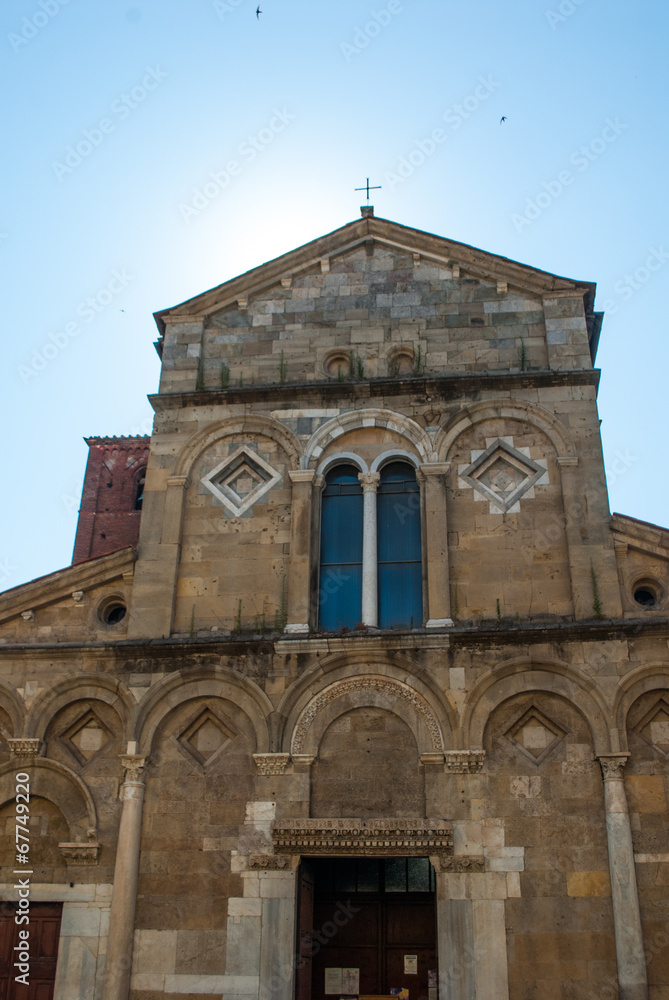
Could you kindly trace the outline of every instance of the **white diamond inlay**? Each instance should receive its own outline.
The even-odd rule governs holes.
[[[241,516],[266,493],[281,480],[281,474],[244,444],[220,463],[206,476],[201,479],[201,483],[236,516]]]
[[[471,464],[458,469],[461,487],[471,486],[475,492],[475,499],[488,501],[491,513],[515,512],[519,510],[519,501],[523,496],[532,497],[534,485],[544,485],[548,483],[548,475],[545,460],[535,461],[528,455],[528,449],[521,450],[514,447],[511,438],[497,438],[492,441],[484,451],[471,450]]]

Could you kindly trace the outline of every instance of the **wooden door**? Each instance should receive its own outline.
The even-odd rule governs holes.
[[[0,1000],[52,1000],[53,996],[62,910],[62,903],[30,903],[30,924],[17,926],[14,919],[14,908],[5,902],[0,919]],[[21,973],[14,966],[16,953],[15,948],[20,942],[19,930],[29,930],[29,985],[18,984],[14,978]]]
[[[428,1000],[428,972],[436,969],[436,917],[433,873],[428,872],[427,859],[382,859],[372,863],[367,859],[336,859],[312,862],[314,886],[311,946],[311,999],[316,1000],[340,1000],[337,994],[325,993],[326,969],[359,969],[359,995],[387,995],[392,988],[409,990],[409,1000]],[[412,880],[416,867],[423,862],[420,880]],[[411,891],[412,884],[419,884],[424,891]],[[415,956],[416,972],[412,971],[414,962],[406,956]],[[307,993],[298,995],[298,1000],[305,1000]]]
[[[312,962],[312,938],[314,899],[314,879],[312,866],[307,861],[303,861],[298,872],[298,912],[296,953],[297,957],[296,970],[296,1000],[311,1000]]]

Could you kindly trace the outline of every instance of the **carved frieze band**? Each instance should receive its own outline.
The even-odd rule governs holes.
[[[264,854],[260,855],[251,855],[249,859],[249,870],[272,871],[290,871],[295,869],[299,863],[299,859],[292,855],[275,855]]]
[[[445,752],[445,765],[446,771],[453,773],[478,773],[482,771],[483,766],[485,759],[485,750],[455,750]]]
[[[35,738],[23,738],[21,739],[8,739],[7,741],[11,756],[17,758],[22,758],[27,762],[36,758],[42,755],[44,751],[44,743],[41,739]]]
[[[453,846],[452,824],[445,821],[420,819],[357,819],[307,820],[277,820],[272,826],[272,838],[276,852],[285,854],[340,855],[350,854],[384,856],[398,854],[405,856],[423,856],[427,854],[452,854]]]
[[[336,683],[327,689],[311,702],[302,714],[296,726],[292,742],[292,754],[301,754],[308,731],[317,715],[330,703],[344,696],[359,691],[373,691],[389,695],[407,702],[419,715],[429,731],[434,752],[443,752],[443,744],[441,732],[438,722],[424,701],[413,691],[405,685],[379,677],[365,676]]]
[[[485,869],[485,860],[483,856],[466,856],[441,856],[439,859],[439,869],[442,872],[455,873],[466,873],[483,872]]]

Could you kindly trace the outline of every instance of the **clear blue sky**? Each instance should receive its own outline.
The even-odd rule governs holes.
[[[153,314],[358,217],[361,197],[352,190],[371,176],[377,215],[452,238],[565,276],[598,282],[598,308],[607,310],[597,364],[603,369],[599,404],[613,510],[668,525],[669,476],[665,461],[667,334],[666,286],[669,275],[667,198],[667,3],[614,0],[415,0],[261,1],[262,16],[255,18],[256,0],[116,0],[12,0],[0,12],[4,155],[0,241],[4,304],[2,348],[3,488],[0,494],[0,590],[65,566],[70,560],[87,451],[83,436],[150,432],[152,412],[145,397],[158,386]]]

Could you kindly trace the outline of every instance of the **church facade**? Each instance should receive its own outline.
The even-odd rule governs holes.
[[[596,400],[600,373],[593,365],[603,315],[595,311],[595,287],[384,220],[365,208],[354,222],[156,316],[162,368],[151,439],[93,438],[73,566],[0,594],[0,804],[3,816],[0,996],[21,998],[12,964],[29,888],[31,996],[104,1000],[298,1000],[398,996],[412,1000],[669,1000],[669,530],[609,511]],[[29,786],[29,802],[19,809],[18,784]]]

